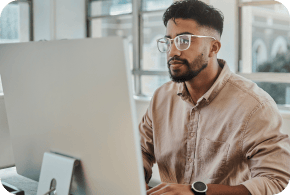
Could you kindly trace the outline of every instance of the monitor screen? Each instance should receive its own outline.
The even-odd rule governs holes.
[[[145,194],[144,177],[141,153],[133,93],[132,80],[128,63],[128,49],[125,41],[117,37],[108,37],[106,38],[20,43],[0,45],[0,68],[3,85],[4,95],[8,121],[16,166],[18,174],[38,181],[44,152],[52,151],[80,159],[80,165],[75,168],[71,190],[71,194],[119,194]]]

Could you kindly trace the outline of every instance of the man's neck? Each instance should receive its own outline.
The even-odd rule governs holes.
[[[195,105],[199,99],[209,90],[214,83],[218,77],[222,69],[219,65],[217,60],[216,59],[213,61],[209,61],[208,64],[207,68],[200,72],[198,76],[189,81],[186,81],[185,83],[189,93]]]

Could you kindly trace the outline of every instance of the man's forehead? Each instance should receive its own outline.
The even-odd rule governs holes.
[[[178,18],[176,19],[170,19],[167,24],[166,32],[166,36],[170,37],[174,36],[174,37],[179,35],[182,34],[199,34],[202,28],[197,22],[191,19],[184,19]]]
[[[199,24],[199,23],[192,19],[186,19],[178,18],[174,19],[170,19],[167,24],[166,31],[166,37],[173,38],[183,33],[184,32],[188,32],[183,34],[203,35],[212,36],[216,38],[218,40],[220,40],[220,36],[218,32],[216,30],[209,27],[203,26]]]

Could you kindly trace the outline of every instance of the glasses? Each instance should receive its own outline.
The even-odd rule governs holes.
[[[169,52],[171,48],[172,41],[174,40],[174,43],[177,49],[181,51],[187,50],[190,47],[191,43],[191,37],[204,38],[211,38],[215,40],[216,40],[215,38],[210,36],[192,35],[178,35],[180,36],[176,36],[174,39],[166,38],[166,37],[158,39],[157,42],[157,46],[159,51],[163,53]]]

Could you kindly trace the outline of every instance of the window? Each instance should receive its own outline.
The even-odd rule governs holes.
[[[5,8],[4,8],[1,14],[0,21],[0,44],[7,43],[24,42],[33,41],[32,21],[32,0],[20,0],[9,3]],[[2,84],[0,81],[0,94],[3,94],[3,91]]]
[[[254,81],[259,86],[271,95],[281,109],[290,110],[290,46],[290,17],[287,9],[283,5],[276,1],[268,0],[240,0],[239,7],[240,26],[239,31],[239,74]]]
[[[132,0],[90,0],[88,8],[88,12],[89,34],[88,36],[93,38],[97,37],[118,36],[122,37],[128,40],[129,44],[129,48],[130,62],[131,68],[133,68],[133,47],[132,24]]]
[[[129,54],[134,83],[135,95],[140,96],[152,96],[155,89],[170,80],[168,74],[166,58],[166,54],[160,53],[157,48],[157,44],[156,40],[164,36],[166,30],[162,21],[162,17],[166,8],[170,6],[173,0],[93,0],[89,0],[88,11],[88,37],[120,36],[128,39],[130,49]]]
[[[166,82],[170,80],[168,72],[167,64],[166,53],[161,53],[157,48],[157,44],[156,40],[159,38],[164,37],[166,30],[162,20],[163,13],[164,13],[166,8],[170,6],[173,1],[171,0],[163,0],[159,1],[149,0],[143,0],[142,3],[141,21],[140,22],[142,36],[141,34],[141,53],[140,66],[139,73],[135,73],[140,77],[140,82],[139,95],[152,96],[154,91],[159,87]]]
[[[1,14],[0,21],[0,43],[24,42],[32,41],[32,34],[31,25],[32,23],[30,22],[32,17],[31,13],[32,1],[30,0],[23,1],[18,0],[10,3],[4,8]]]

